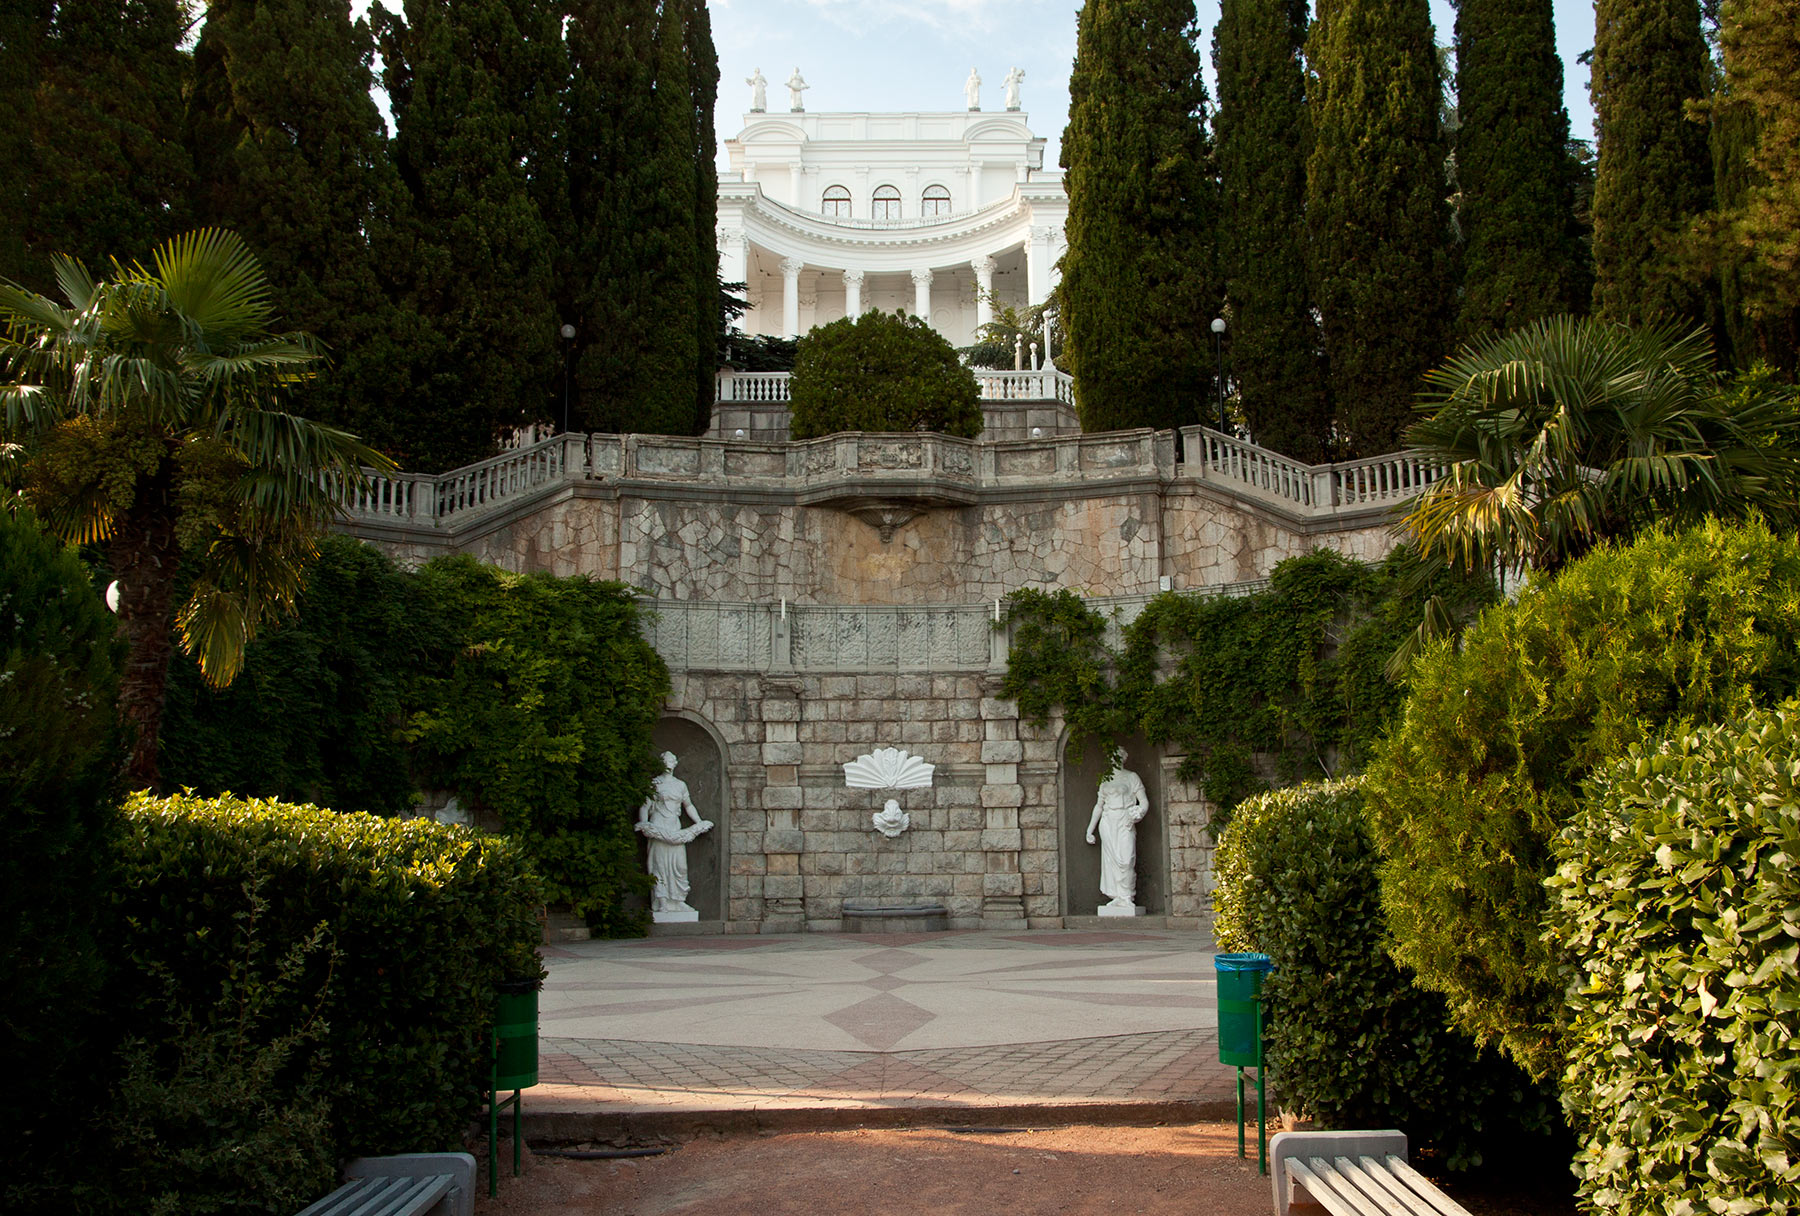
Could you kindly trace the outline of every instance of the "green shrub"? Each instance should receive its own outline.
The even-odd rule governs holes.
[[[1577,1160],[1581,1194],[1594,1210],[1624,1214],[1800,1212],[1800,1053],[1795,1017],[1800,1005],[1800,821],[1800,705],[1791,703],[1638,747],[1595,777],[1588,796],[1557,842],[1550,930],[1580,969],[1567,997],[1572,1012],[1564,1093],[1584,1143]]]
[[[1216,857],[1215,934],[1222,949],[1266,952],[1274,966],[1263,988],[1271,1015],[1266,1059],[1275,1092],[1284,1105],[1333,1129],[1399,1127],[1416,1144],[1444,1152],[1452,1168],[1480,1163],[1488,1139],[1551,1126],[1554,1098],[1535,1089],[1520,1070],[1452,1026],[1442,997],[1419,989],[1388,954],[1376,875],[1378,861],[1365,826],[1359,782],[1311,783],[1261,795],[1238,806],[1220,839]]]
[[[41,533],[29,513],[0,510],[0,834],[0,1061],[8,1091],[29,1098],[15,1103],[11,1131],[0,1149],[0,1208],[14,1213],[67,1207],[54,1196],[74,1158],[68,1130],[91,1103],[93,1076],[96,998],[104,970],[96,941],[97,915],[109,886],[107,842],[117,827],[117,799],[124,754],[118,730],[115,698],[122,653],[115,624],[74,552]]]
[[[922,430],[973,438],[984,427],[977,382],[945,338],[920,318],[869,310],[859,318],[844,318],[812,330],[798,342],[791,378],[790,434],[796,441],[846,431],[892,432]]]
[[[1509,1053],[1539,1079],[1558,1076],[1566,965],[1542,936],[1552,842],[1577,805],[1582,783],[1598,767],[1672,724],[1722,720],[1791,694],[1800,680],[1800,545],[1761,526],[1708,524],[1684,533],[1652,532],[1629,547],[1597,550],[1544,585],[1528,587],[1514,604],[1492,608],[1464,635],[1460,651],[1439,643],[1413,665],[1404,713],[1367,774],[1371,821],[1383,857],[1382,894],[1399,961],[1415,970],[1421,983],[1446,994],[1460,1023],[1478,1037],[1498,1036]]]
[[[286,1054],[269,1074],[288,1089],[264,1098],[270,1109],[304,1112],[308,1069],[321,1060],[317,1083],[330,1100],[330,1155],[454,1149],[479,1104],[496,984],[523,971],[541,977],[535,960],[540,894],[519,847],[507,839],[418,820],[400,821],[266,801],[136,795],[127,803],[114,904],[120,958],[110,1004],[126,1027],[161,1026],[126,1057],[131,1075],[163,1086],[140,1103],[150,1119],[191,1099],[189,1059],[175,1048],[198,1032],[200,1060],[215,1047],[240,1059],[258,1045]],[[252,1000],[258,1035],[252,1044],[233,1044],[221,1018],[234,1001]],[[254,1129],[254,1093],[228,1105],[239,1130]],[[251,1062],[242,1077],[218,1080],[221,1093],[261,1075]]]
[[[649,892],[649,878],[638,861],[634,818],[660,768],[650,737],[670,688],[666,666],[643,636],[633,591],[621,584],[543,575],[515,575],[463,556],[434,561],[419,574],[420,593],[443,611],[458,648],[428,666],[420,680],[411,730],[416,770],[437,787],[455,789],[496,812],[531,857],[551,901],[585,913],[602,933],[630,931],[619,909],[623,894]]]
[[[178,653],[171,665],[160,764],[167,788],[191,788],[208,795],[230,791],[250,797],[277,797],[350,811],[392,814],[407,811],[415,794],[406,751],[405,726],[425,656],[450,649],[441,615],[408,575],[372,547],[344,537],[327,538],[317,559],[309,568],[293,616],[262,630],[246,651],[244,670],[223,690],[206,685],[194,660]]]

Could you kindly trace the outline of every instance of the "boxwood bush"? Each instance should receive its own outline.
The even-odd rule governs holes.
[[[481,1098],[496,984],[521,973],[542,977],[535,953],[540,893],[520,848],[508,839],[418,820],[402,821],[268,801],[137,795],[128,800],[116,864],[115,923],[119,962],[109,1004],[131,1035],[123,1060],[135,1090],[124,1101],[135,1144],[121,1147],[147,1190],[161,1159],[192,1161],[209,1142],[253,1139],[272,1111],[306,1128],[312,1095],[329,1106],[325,1156],[455,1149]],[[195,1094],[194,1086],[208,1055],[235,1062],[218,1080],[217,1102]],[[179,1117],[184,1109],[218,1111],[210,1123]]]
[[[1533,1085],[1517,1067],[1452,1026],[1442,996],[1420,990],[1388,954],[1377,880],[1377,859],[1364,822],[1360,782],[1310,783],[1256,796],[1239,805],[1218,844],[1214,930],[1221,949],[1262,951],[1274,962],[1264,988],[1271,1019],[1266,1060],[1281,1103],[1331,1129],[1398,1127],[1415,1143],[1442,1152],[1452,1167],[1479,1164],[1488,1140],[1551,1127],[1555,1097]]]
[[[843,318],[815,329],[799,340],[791,374],[791,437],[799,441],[845,431],[891,432],[925,430],[972,438],[984,427],[977,382],[946,339],[921,318],[870,310],[858,318]]]
[[[1580,967],[1568,998],[1573,1015],[1563,1090],[1583,1141],[1576,1163],[1582,1196],[1596,1211],[1624,1213],[1789,1213],[1800,1209],[1800,942],[1800,705],[1790,703],[1637,747],[1596,776],[1588,798],[1558,840],[1550,922],[1553,935]]]
[[[1628,547],[1604,548],[1568,566],[1552,581],[1526,588],[1515,603],[1490,608],[1464,636],[1459,650],[1442,643],[1415,661],[1403,713],[1366,774],[1371,823],[1384,859],[1380,886],[1397,957],[1427,986],[1446,994],[1460,1022],[1479,1038],[1499,1037],[1513,1057],[1540,1079],[1560,1076],[1565,962],[1542,937],[1553,841],[1580,801],[1582,783],[1598,768],[1673,725],[1725,720],[1757,705],[1773,705],[1800,687],[1800,543],[1761,526],[1709,523],[1684,533],[1652,532]]]

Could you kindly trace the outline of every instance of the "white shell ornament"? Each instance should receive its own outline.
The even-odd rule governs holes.
[[[878,789],[908,789],[929,787],[932,783],[935,766],[901,749],[881,748],[844,764],[847,788]]]

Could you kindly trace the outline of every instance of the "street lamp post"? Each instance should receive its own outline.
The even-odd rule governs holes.
[[[564,369],[564,394],[562,432],[567,433],[569,429],[570,415],[570,359],[571,343],[577,331],[572,324],[564,323],[560,329],[560,335],[563,341]]]
[[[1210,324],[1210,328],[1215,338],[1215,351],[1218,387],[1218,430],[1225,434],[1227,426],[1226,421],[1224,384],[1222,358],[1222,338],[1227,328],[1226,321],[1221,317],[1215,317]]]

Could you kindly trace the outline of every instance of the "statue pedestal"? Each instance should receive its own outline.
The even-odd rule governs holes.
[[[1144,906],[1136,906],[1129,908],[1119,907],[1109,902],[1098,907],[1097,914],[1101,917],[1135,917],[1143,915],[1145,911]]]
[[[699,918],[698,910],[686,906],[673,910],[652,910],[652,923],[658,924],[687,923],[697,922]]]

